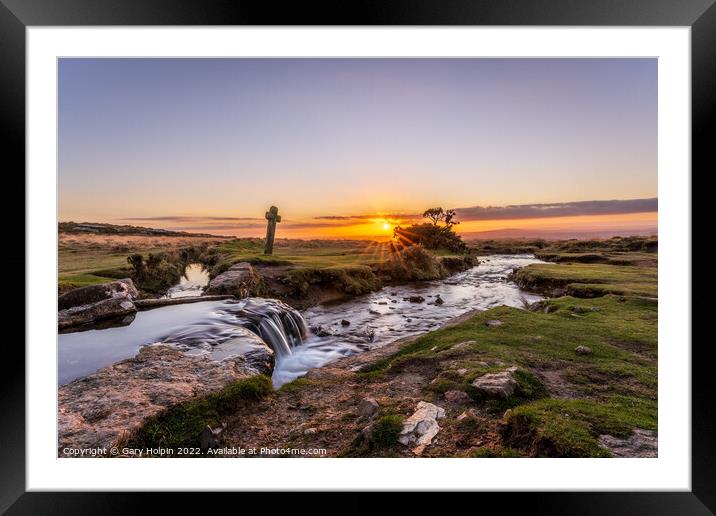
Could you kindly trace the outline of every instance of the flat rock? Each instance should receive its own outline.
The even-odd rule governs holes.
[[[481,376],[475,379],[472,384],[480,393],[492,397],[507,398],[513,394],[518,384],[514,379],[510,370],[497,373],[489,373]]]
[[[587,355],[592,354],[592,349],[586,346],[580,345],[575,348],[575,353],[576,353],[580,355]]]
[[[96,302],[84,305],[75,306],[62,310],[58,310],[58,329],[62,330],[70,327],[87,324],[106,319],[125,317],[132,314],[136,313],[137,309],[132,299],[126,295],[119,297],[113,297]]]
[[[111,447],[126,433],[138,428],[148,418],[175,404],[219,390],[234,381],[260,374],[271,374],[274,362],[273,351],[251,332],[246,329],[244,349],[238,354],[219,361],[211,360],[206,355],[198,356],[187,355],[172,345],[158,344],[143,347],[136,356],[104,368],[91,375],[77,379],[58,389],[58,456],[66,456],[65,448]]]
[[[445,413],[444,409],[431,403],[421,401],[418,402],[416,411],[405,421],[398,439],[401,444],[408,446],[417,445],[413,450],[415,454],[421,454],[425,447],[429,445],[434,437],[441,430],[436,420],[445,417]]]
[[[490,327],[498,327],[504,324],[503,322],[499,320],[494,319],[492,320],[487,320],[485,324]]]
[[[626,438],[619,438],[609,435],[603,435],[599,436],[599,443],[606,448],[616,457],[649,458],[653,458],[658,456],[658,440],[656,432],[642,429],[634,429],[633,434]]]
[[[261,281],[261,277],[250,263],[246,262],[241,262],[233,265],[226,271],[213,278],[205,289],[204,294],[211,295],[232,295],[238,298],[249,297]]]
[[[110,282],[87,286],[71,290],[58,297],[58,310],[65,310],[74,307],[89,305],[110,299],[119,298],[133,300],[137,298],[138,292],[131,279],[127,278]]]

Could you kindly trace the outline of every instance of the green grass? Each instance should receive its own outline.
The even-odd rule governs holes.
[[[81,286],[110,281],[116,277],[112,272],[117,273],[127,269],[127,256],[132,253],[126,252],[118,253],[100,249],[92,250],[74,250],[60,249],[59,254],[59,282]]]
[[[224,261],[231,263],[246,261],[256,264],[279,265],[289,264],[312,268],[318,268],[355,265],[371,265],[379,263],[389,258],[387,249],[375,242],[367,241],[340,241],[286,240],[280,239],[275,242],[273,255],[264,255],[264,239],[252,238],[243,238],[223,242],[217,246],[218,251],[224,255]]]
[[[75,274],[71,275],[63,275],[58,283],[58,287],[61,293],[72,289],[86,286],[94,284],[103,283],[113,281],[113,277],[90,274]]]
[[[500,416],[507,408],[513,408],[505,432],[506,445],[537,455],[562,456],[605,456],[609,453],[598,445],[597,436],[604,433],[620,437],[628,435],[634,428],[655,429],[657,421],[657,327],[658,305],[655,300],[608,295],[592,299],[566,297],[545,301],[542,306],[548,306],[550,311],[529,311],[503,306],[485,311],[460,324],[425,334],[390,356],[373,364],[360,374],[369,377],[380,377],[392,374],[411,364],[450,362],[452,369],[464,368],[469,371],[462,377],[451,371],[443,371],[435,382],[427,386],[427,390],[439,393],[455,389],[467,392],[490,413]],[[512,365],[519,366],[514,376],[520,385],[509,399],[483,399],[469,383],[482,374],[503,370]],[[542,371],[556,374],[572,392],[573,399],[556,399],[539,377]],[[591,347],[592,354],[579,355],[573,350],[580,345]],[[503,322],[502,326],[490,327],[485,323],[493,318]]]
[[[414,360],[421,357],[433,359],[435,354],[448,353],[455,344],[475,341],[457,353],[469,370],[478,373],[490,372],[490,368],[475,365],[475,362],[498,359],[506,363],[526,368],[541,365],[549,366],[557,361],[647,383],[655,386],[656,376],[657,324],[658,306],[656,301],[638,298],[625,298],[610,295],[599,298],[585,299],[565,297],[547,301],[551,309],[550,313],[534,312],[503,306],[485,311],[460,324],[426,334],[405,346],[393,355],[375,363],[364,371],[369,374],[381,373],[405,359]],[[590,355],[577,355],[573,350],[580,345],[588,346],[594,352]],[[503,326],[487,327],[486,320],[501,319]],[[653,356],[649,359],[630,350],[646,350]]]
[[[372,435],[372,442],[375,446],[384,447],[388,447],[397,444],[398,440],[403,424],[403,417],[396,414],[387,414],[378,418],[373,426]]]
[[[298,377],[292,381],[281,386],[278,390],[278,392],[284,392],[282,393],[292,392],[296,392],[308,387],[312,386],[315,382],[313,380],[303,377]]]
[[[508,447],[504,448],[494,449],[483,446],[470,450],[464,457],[473,458],[516,458],[524,456],[521,452]]]
[[[614,396],[605,402],[600,403],[589,400],[544,399],[517,407],[507,417],[506,425],[502,429],[503,436],[508,444],[532,448],[532,452],[538,456],[563,457],[609,457],[610,453],[600,446],[597,439],[599,435],[606,434],[623,438],[629,436],[635,427],[650,430],[657,430],[657,402],[652,400],[620,396]]]
[[[128,446],[143,447],[161,447],[174,448],[184,446],[198,446],[198,441],[200,434],[207,425],[219,426],[221,416],[234,412],[242,402],[261,399],[270,393],[272,389],[271,378],[261,375],[237,381],[230,384],[220,391],[192,400],[177,405],[147,420],[140,429],[128,438]]]
[[[656,252],[606,252],[602,251],[586,252],[566,252],[549,250],[535,252],[535,256],[542,260],[559,263],[601,263],[613,265],[644,266],[651,266],[656,267],[658,260],[658,256]]]
[[[580,297],[598,297],[607,294],[653,297],[657,297],[657,287],[658,273],[656,267],[640,267],[604,264],[569,263],[571,264],[533,264],[518,270],[514,276],[515,282],[524,289],[548,293],[555,289],[565,289],[568,294]]]

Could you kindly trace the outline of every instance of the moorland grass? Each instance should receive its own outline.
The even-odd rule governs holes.
[[[658,272],[656,267],[615,265],[609,264],[567,263],[563,264],[533,264],[518,270],[513,276],[515,282],[525,289],[549,294],[556,289],[565,289],[567,294],[579,297],[598,297],[607,294],[653,297],[657,297],[657,288]]]
[[[450,361],[453,368],[465,368],[468,372],[461,378],[447,371],[426,389],[437,393],[456,389],[465,391],[495,416],[510,408],[514,409],[506,422],[505,441],[508,445],[536,455],[573,456],[606,456],[610,453],[597,442],[599,434],[626,436],[635,428],[656,429],[657,365],[657,302],[649,299],[608,295],[596,299],[560,298],[543,302],[539,307],[550,306],[549,310],[531,311],[502,306],[485,311],[464,322],[423,335],[393,354],[364,369],[360,374],[371,378],[389,375],[410,363]],[[479,375],[506,369],[509,364],[520,368],[514,375],[520,385],[514,395],[505,400],[484,400],[469,384]],[[574,399],[556,399],[551,397],[547,387],[537,377],[541,371],[558,371]],[[579,355],[574,349],[579,345],[591,348],[591,354]],[[487,320],[501,320],[501,326],[487,326]]]

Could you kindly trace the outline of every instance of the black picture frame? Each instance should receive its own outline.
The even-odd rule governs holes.
[[[691,27],[692,59],[692,179],[700,168],[704,176],[715,136],[713,120],[716,93],[716,0],[427,0],[327,2],[288,2],[279,6],[269,2],[206,0],[104,0],[0,0],[0,104],[5,163],[7,183],[16,179],[15,192],[24,191],[24,181],[10,171],[25,170],[25,31],[28,26],[145,25],[428,25],[687,26]],[[529,507],[530,514],[712,514],[716,509],[716,455],[711,362],[708,358],[710,342],[710,338],[692,345],[692,492],[590,493],[532,493],[480,494],[486,500],[497,501],[505,508]],[[9,514],[129,514],[153,510],[149,496],[162,496],[161,505],[180,504],[185,509],[200,501],[186,493],[169,495],[117,493],[25,493],[25,353],[14,341],[12,350],[5,349],[0,408],[4,423],[0,425],[0,511]],[[342,512],[372,512],[377,502],[368,495],[350,494],[353,499]],[[402,510],[425,507],[425,496],[413,496],[404,500]],[[8,265],[16,270],[25,269],[24,252],[10,256]],[[266,500],[243,494],[242,506],[264,505]],[[217,511],[224,498],[213,494]],[[326,510],[310,503],[312,513]],[[453,498],[451,504],[475,503]],[[300,497],[293,497],[294,504],[303,505]]]

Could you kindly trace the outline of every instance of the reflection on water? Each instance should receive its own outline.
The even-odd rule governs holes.
[[[200,264],[194,263],[186,266],[184,273],[180,280],[179,284],[172,287],[168,290],[165,296],[167,298],[176,298],[193,297],[201,295],[204,289],[209,284],[209,272]]]
[[[520,307],[525,303],[540,300],[540,296],[525,293],[506,279],[513,269],[541,262],[530,255],[496,255],[482,258],[479,266],[444,280],[391,287],[341,303],[314,307],[301,314],[277,301],[257,298],[236,301],[210,301],[164,307],[139,313],[129,326],[59,335],[59,385],[89,374],[102,367],[135,355],[142,345],[157,342],[171,342],[190,354],[208,354],[212,359],[219,360],[236,354],[238,345],[248,329],[259,336],[276,351],[276,365],[272,380],[277,387],[338,358],[377,347],[399,338],[418,334],[438,328],[448,320],[472,309],[485,309],[500,305]],[[426,300],[421,303],[409,302],[410,296],[421,296]],[[304,319],[315,334],[306,334]],[[191,275],[195,278],[196,268],[192,268]],[[438,295],[443,304],[435,303]]]

